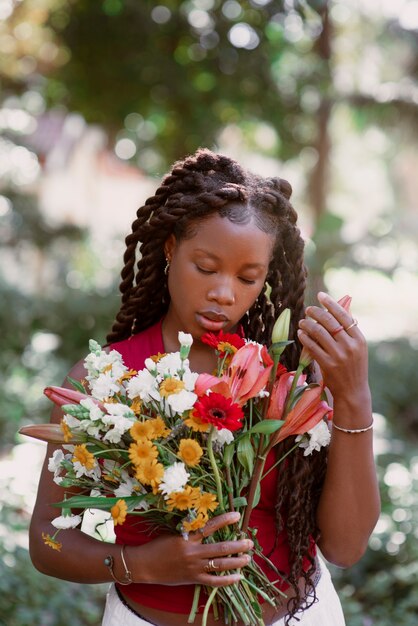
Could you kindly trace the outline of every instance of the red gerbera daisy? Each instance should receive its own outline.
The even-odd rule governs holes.
[[[241,407],[230,399],[218,393],[214,392],[200,398],[194,405],[194,415],[200,419],[203,423],[212,423],[218,430],[226,428],[232,431],[239,430],[242,426],[241,420],[243,419],[244,415]]]
[[[206,333],[201,337],[201,341],[206,344],[219,351],[222,359],[228,351],[231,355],[232,354],[245,345],[245,340],[241,336],[236,333],[224,333],[221,329],[218,333]]]

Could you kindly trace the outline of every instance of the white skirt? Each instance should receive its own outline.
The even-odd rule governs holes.
[[[345,626],[345,622],[340,601],[333,585],[328,569],[321,559],[321,576],[316,588],[316,592],[318,600],[303,613],[298,613],[297,618],[291,620],[288,626]],[[109,588],[106,600],[105,612],[103,617],[102,626],[149,626],[150,622],[140,617],[122,603],[113,584]],[[284,618],[281,618],[271,626],[285,626]]]

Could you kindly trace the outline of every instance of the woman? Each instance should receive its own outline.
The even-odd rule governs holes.
[[[269,344],[274,320],[286,306],[292,310],[290,337],[296,341],[284,352],[283,363],[290,371],[296,368],[303,345],[316,361],[334,400],[334,423],[330,448],[305,457],[300,449],[289,457],[285,474],[276,469],[263,481],[261,498],[251,520],[264,551],[287,578],[287,602],[275,610],[265,608],[265,624],[302,624],[308,626],[337,626],[344,624],[341,608],[324,564],[316,557],[316,544],[329,562],[345,567],[355,563],[363,553],[379,512],[379,498],[372,451],[371,402],[367,376],[367,350],[365,340],[351,316],[325,293],[317,295],[321,306],[304,309],[305,274],[302,239],[296,225],[297,215],[290,203],[291,185],[280,178],[265,179],[246,172],[232,159],[203,150],[175,164],[156,192],[138,212],[127,240],[121,286],[122,304],[108,339],[111,348],[120,351],[127,366],[138,370],[152,353],[178,351],[178,331],[190,333],[194,340],[189,358],[192,371],[211,372],[216,364],[213,350],[200,340],[205,332],[241,330],[247,338]],[[121,581],[109,591],[103,626],[154,624],[161,626],[186,625],[195,584],[223,586],[236,582],[239,573],[216,576],[212,573],[243,568],[249,561],[252,542],[248,539],[233,542],[203,543],[219,527],[237,522],[234,512],[216,516],[188,541],[173,535],[146,534],[141,524],[128,519],[117,531],[117,543],[111,547],[76,530],[62,531],[62,553],[52,552],[41,541],[42,532],[47,533],[57,510],[48,504],[62,499],[62,490],[53,481],[45,463],[31,526],[31,555],[35,566],[46,574],[73,581],[90,583],[116,580]],[[294,443],[289,437],[272,452],[268,464]],[[81,380],[85,372],[81,361],[68,375]],[[62,416],[57,408],[51,417],[56,423]],[[112,571],[104,561],[110,554],[114,565]],[[212,615],[208,623],[213,626],[217,623]],[[137,246],[142,254],[137,262]],[[125,586],[125,578],[134,582]]]

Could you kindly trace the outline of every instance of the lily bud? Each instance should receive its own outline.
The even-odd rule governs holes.
[[[285,308],[282,312],[277,319],[274,325],[272,333],[272,343],[277,343],[283,341],[287,341],[288,339],[290,323],[291,316],[291,312],[289,308]]]
[[[274,325],[272,333],[272,339],[271,352],[274,359],[278,360],[278,359],[288,344],[293,343],[292,341],[288,341],[289,331],[291,316],[291,310],[287,308],[282,311],[282,312],[277,319]]]
[[[62,429],[60,425],[47,423],[49,424],[34,424],[25,426],[19,429],[19,434],[24,435],[50,443],[57,444],[64,444],[69,442],[65,437]],[[74,434],[71,439],[71,444],[81,442],[86,440],[85,434]]]
[[[192,335],[181,331],[180,330],[178,334],[178,338],[180,345],[180,357],[182,361],[188,357],[193,340]]]

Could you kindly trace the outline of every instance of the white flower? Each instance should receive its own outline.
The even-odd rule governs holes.
[[[158,400],[160,399],[160,395],[156,387],[157,385],[155,377],[146,369],[143,369],[135,376],[130,379],[127,385],[127,394],[130,399],[133,399],[139,397],[145,402],[149,402],[152,398]]]
[[[183,375],[182,379],[185,384],[185,386],[186,390],[190,391],[194,391],[196,381],[199,375],[198,373],[192,372],[188,369],[187,368]]]
[[[71,429],[75,428],[79,428],[83,429],[82,426],[82,422],[73,416],[69,414],[65,414],[63,417],[63,422]]]
[[[188,411],[192,409],[198,397],[195,393],[183,390],[178,393],[174,393],[170,395],[165,399],[166,405],[175,413],[182,415],[186,411]]]
[[[76,477],[79,478],[83,476],[86,476],[96,481],[100,479],[101,475],[101,471],[99,465],[95,459],[95,464],[91,470],[89,470],[82,464],[78,461],[73,461],[73,468],[76,474]]]
[[[298,446],[305,449],[304,456],[308,456],[314,451],[319,451],[321,447],[329,445],[331,438],[330,430],[327,424],[323,419],[315,426],[304,435],[300,435],[294,440],[302,443]],[[305,439],[308,434],[309,440]]]
[[[221,429],[214,429],[214,431],[212,437],[212,441],[216,442],[222,446],[225,444],[229,444],[230,443],[234,440],[234,436],[233,433],[228,429],[225,428]]]
[[[166,467],[162,480],[159,485],[159,490],[166,496],[173,492],[181,491],[189,480],[190,474],[186,471],[184,462],[176,462],[167,468]]]
[[[77,527],[81,523],[82,519],[80,515],[76,515],[70,514],[72,515],[62,515],[52,520],[51,523],[55,528],[60,529],[68,529]]]
[[[183,360],[182,362],[179,351],[174,353],[169,353],[164,356],[158,361],[157,366],[157,370],[160,375],[165,376],[172,376],[176,374],[181,370],[187,368],[189,364],[188,359]]]
[[[91,398],[88,398],[80,400],[80,405],[87,409],[89,412],[89,416],[91,421],[96,421],[101,419],[103,415],[103,411],[99,407],[96,402],[94,402]]]
[[[108,353],[100,349],[100,347],[95,341],[90,341],[89,345],[91,350],[91,352],[86,358],[84,362],[85,367],[88,372],[86,378],[89,382],[95,379],[105,370],[111,374],[115,378],[120,378],[127,369],[123,362],[121,354],[115,350],[113,350]]]
[[[193,338],[191,334],[185,333],[181,331],[179,331],[178,336],[179,343],[183,346],[190,347],[192,347],[191,346],[193,342]]]
[[[103,400],[109,397],[111,397],[116,393],[120,391],[120,387],[116,383],[115,379],[110,372],[106,372],[99,375],[95,380],[91,381],[90,386],[93,397],[99,400]]]
[[[158,375],[157,374],[157,368],[156,364],[154,360],[150,358],[146,358],[144,364],[146,369],[154,376]]]
[[[61,470],[61,463],[65,458],[65,456],[62,450],[63,449],[57,449],[49,459],[48,464],[48,469],[50,472],[54,472],[55,478]]]

